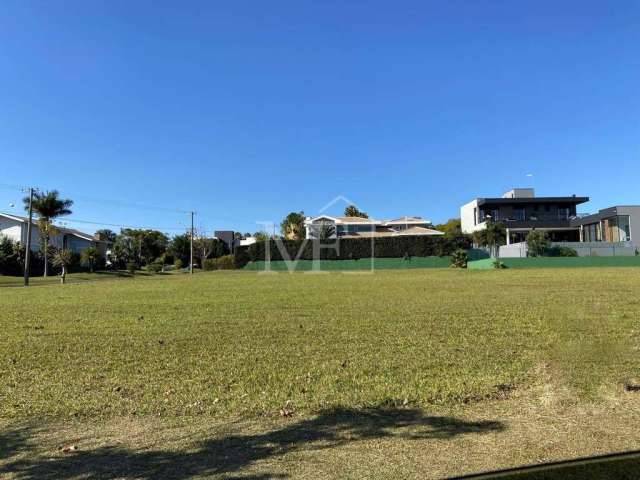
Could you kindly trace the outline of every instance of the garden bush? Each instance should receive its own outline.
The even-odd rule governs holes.
[[[155,273],[161,272],[163,269],[163,264],[159,262],[155,262],[148,264],[146,268],[148,272]]]
[[[553,257],[577,257],[578,255],[576,250],[572,248],[568,247],[560,246],[555,246],[550,248],[545,251],[546,256]]]
[[[212,271],[217,269],[216,261],[217,259],[212,258],[210,259],[205,259],[203,263],[203,270],[206,271]]]
[[[215,259],[215,265],[216,269],[221,270],[226,270],[235,269],[236,265],[234,255],[225,255]]]
[[[181,259],[179,258],[177,258],[174,263],[174,266],[175,270],[179,270],[183,268],[183,263]]]
[[[537,230],[531,230],[527,236],[526,241],[528,248],[528,256],[533,257],[543,256],[545,252],[549,248],[550,242],[548,235],[545,231]]]
[[[467,251],[463,249],[459,249],[454,251],[451,258],[451,266],[455,268],[467,268],[467,265],[469,258]]]

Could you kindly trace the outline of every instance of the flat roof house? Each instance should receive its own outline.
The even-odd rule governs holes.
[[[78,253],[91,246],[97,246],[104,256],[105,243],[98,240],[91,235],[77,230],[58,226],[56,224],[57,235],[51,236],[49,244],[59,249],[67,249]],[[0,213],[0,235],[6,237],[25,246],[27,237],[28,218],[11,214]],[[40,249],[40,232],[35,219],[32,223],[31,240],[31,251],[37,251]]]
[[[316,217],[305,219],[306,237],[312,239],[320,237],[323,229],[330,227],[332,233],[329,238],[377,238],[397,236],[410,236],[443,235],[444,233],[434,229],[430,221],[416,216],[406,216],[391,220],[377,220],[369,218],[321,215]]]
[[[482,198],[477,198],[462,206],[460,210],[461,218],[461,226],[463,233],[471,233],[484,229],[488,218],[504,224],[507,230],[507,244],[524,241],[528,232],[534,229],[546,231],[552,241],[580,241],[580,226],[574,221],[578,218],[576,210],[577,206],[589,201],[589,197],[568,196],[548,197],[536,197],[533,188],[518,188],[506,192],[502,197]]]

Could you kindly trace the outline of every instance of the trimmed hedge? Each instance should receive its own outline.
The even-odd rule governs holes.
[[[319,242],[308,240],[282,240],[280,245],[284,250],[290,259],[314,260],[314,249],[319,251],[319,260],[356,260],[362,258],[395,258],[418,257],[447,256],[459,249],[468,249],[472,246],[469,236],[405,236],[377,238],[373,240],[364,238],[360,239],[337,239],[330,243],[323,243],[319,249]],[[275,241],[258,242],[247,247],[239,248],[236,252],[236,264],[243,265],[250,261],[264,261],[268,258],[266,250],[268,243],[270,248],[270,260],[275,261],[285,260]]]
[[[448,268],[451,263],[451,257],[445,256],[443,257],[412,257],[406,260],[402,258],[382,258],[354,260],[320,260],[319,265],[319,271],[359,271],[376,270],[399,269]],[[288,272],[290,267],[294,271],[313,271],[314,267],[314,262],[310,260],[300,260],[296,262],[292,261],[289,265],[283,261],[271,261],[268,266],[264,261],[253,262],[246,265],[243,269],[251,271],[264,271],[269,270],[277,272],[283,271]]]

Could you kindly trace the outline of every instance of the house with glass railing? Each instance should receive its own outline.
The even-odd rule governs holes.
[[[505,224],[507,245],[525,241],[529,232],[533,230],[545,231],[552,242],[632,242],[636,247],[640,247],[640,206],[616,206],[604,209],[595,214],[578,214],[577,207],[589,201],[589,197],[573,195],[569,196],[537,197],[533,188],[517,188],[509,191],[500,197],[476,198],[460,208],[462,233],[471,233],[485,229],[488,219]]]

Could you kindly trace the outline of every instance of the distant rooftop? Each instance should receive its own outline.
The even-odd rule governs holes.
[[[304,221],[307,223],[314,222],[323,219],[330,219],[339,224],[368,224],[397,225],[415,225],[430,224],[432,223],[428,220],[418,216],[405,216],[390,220],[376,220],[371,218],[357,217],[341,216],[320,215],[320,216],[311,218],[311,216]]]
[[[505,192],[502,196],[502,198],[535,198],[535,193],[534,188],[515,188]]]
[[[570,196],[538,197],[535,196],[535,192],[533,188],[515,188],[506,192],[500,197],[496,197],[478,198],[478,205],[491,204],[510,204],[517,203],[521,204],[534,203],[548,203],[581,204],[589,201],[589,197],[579,197],[574,194]]]

